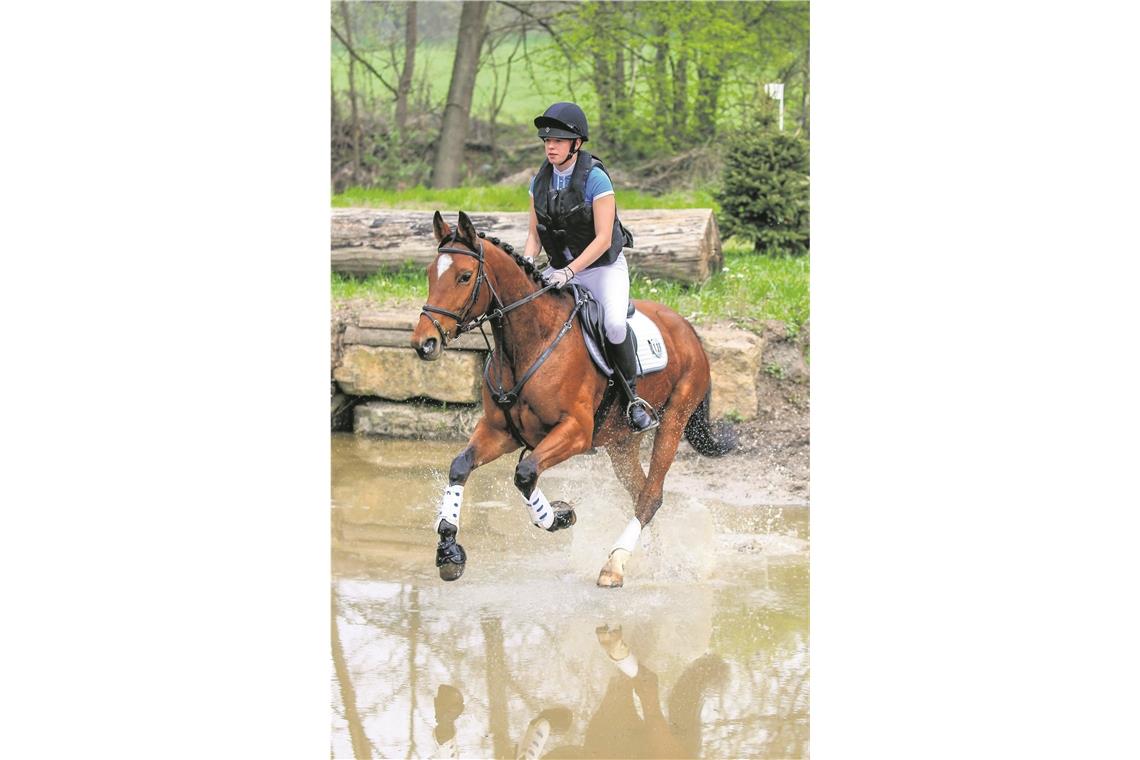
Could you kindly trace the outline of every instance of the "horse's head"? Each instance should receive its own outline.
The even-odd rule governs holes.
[[[439,359],[447,342],[458,336],[466,323],[482,315],[490,308],[492,296],[491,289],[485,286],[486,274],[482,242],[468,216],[460,210],[458,228],[452,229],[436,210],[433,221],[434,233],[439,245],[437,256],[427,268],[428,284],[428,297],[412,335],[411,344],[421,359],[432,361]]]

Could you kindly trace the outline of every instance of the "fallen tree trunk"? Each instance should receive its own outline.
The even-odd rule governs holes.
[[[634,235],[634,247],[624,251],[631,270],[646,276],[694,284],[703,282],[723,267],[723,254],[715,217],[710,209],[622,210],[621,219]],[[332,208],[331,227],[331,265],[334,272],[363,278],[380,271],[397,271],[406,261],[426,267],[436,256],[436,244],[432,227],[433,212],[361,208]],[[476,212],[469,215],[477,229],[511,244],[521,253],[527,234],[527,212]],[[453,226],[456,220],[446,211],[445,218]]]

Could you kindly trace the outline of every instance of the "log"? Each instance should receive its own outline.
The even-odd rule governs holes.
[[[723,253],[715,218],[711,209],[655,209],[620,211],[621,220],[634,235],[634,247],[626,249],[625,254],[632,271],[648,277],[672,280],[690,284],[702,283],[723,267]],[[331,265],[334,272],[357,277],[365,277],[380,271],[396,271],[407,261],[425,268],[436,256],[436,243],[432,227],[433,211],[396,210],[367,208],[335,208],[331,216]],[[527,212],[476,212],[469,215],[477,229],[511,244],[521,253],[526,240],[528,217]],[[449,224],[456,224],[456,212],[442,212]]]
[[[410,340],[420,314],[413,310],[397,311],[386,310],[365,312],[360,314],[355,325],[349,324],[344,331],[343,345],[363,345],[377,347],[391,347],[411,349]],[[465,333],[449,342],[447,349],[478,351],[487,352],[489,343],[493,350],[494,340],[490,326],[487,326],[484,332],[476,331]]]

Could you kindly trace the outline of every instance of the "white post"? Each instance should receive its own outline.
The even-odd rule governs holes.
[[[783,83],[770,83],[765,85],[765,92],[772,98],[778,99],[779,103],[779,131],[783,130],[784,93],[784,87]]]

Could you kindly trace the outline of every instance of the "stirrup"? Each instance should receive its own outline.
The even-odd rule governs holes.
[[[633,400],[628,403],[625,412],[627,421],[631,427],[639,432],[645,432],[658,427],[659,421],[651,405],[639,396],[635,396]],[[640,407],[644,409],[647,415],[652,423],[641,428],[633,423],[632,411],[635,407]]]

